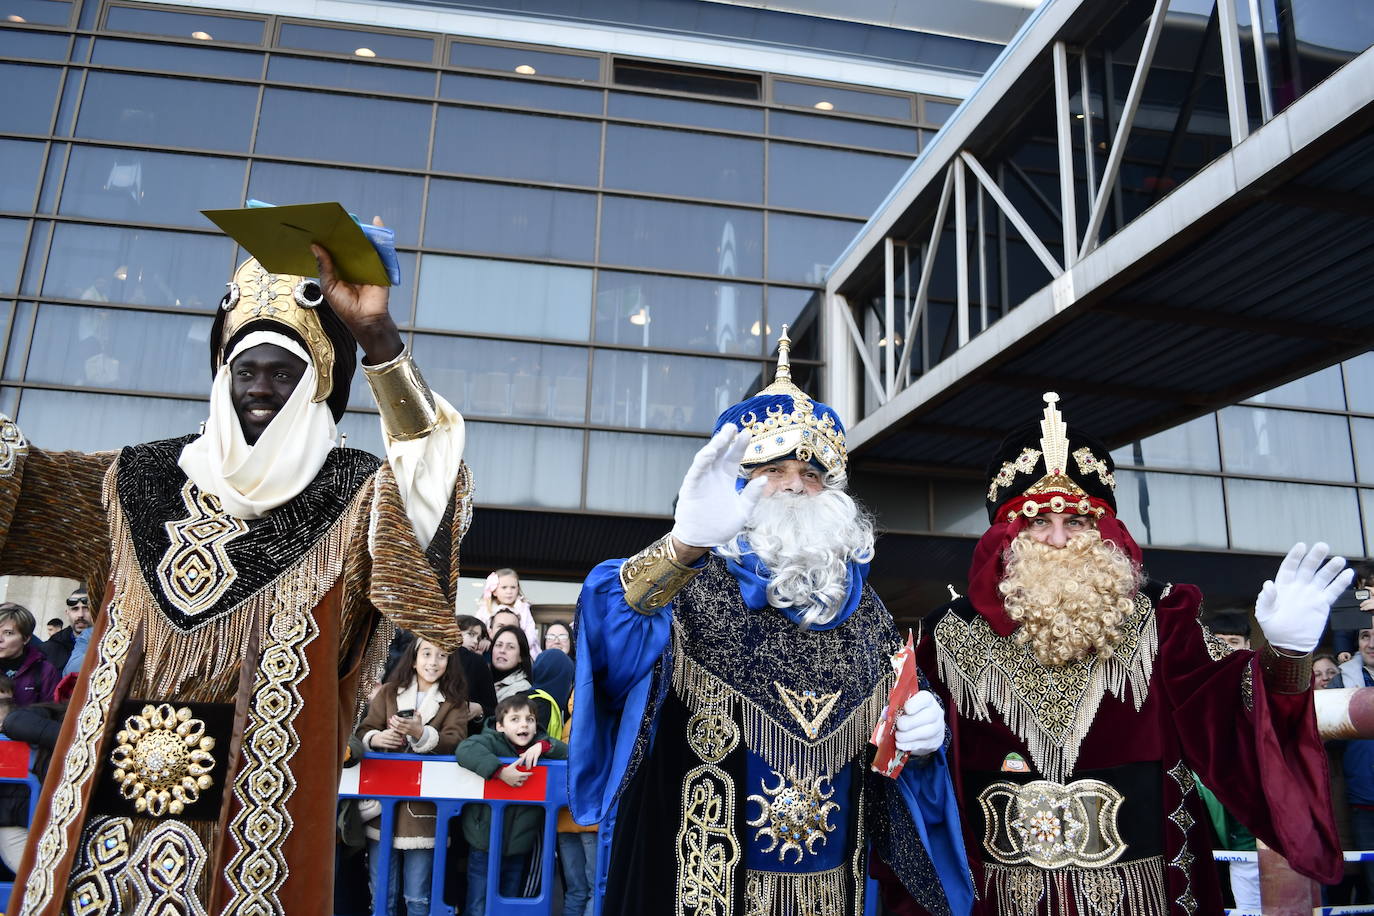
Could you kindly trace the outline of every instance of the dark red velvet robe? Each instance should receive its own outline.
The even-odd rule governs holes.
[[[1285,855],[1297,870],[1327,884],[1339,881],[1343,867],[1333,818],[1326,758],[1318,736],[1311,690],[1293,696],[1267,692],[1256,652],[1230,650],[1199,624],[1201,596],[1196,587],[1147,585],[1142,593],[1154,598],[1158,648],[1144,701],[1138,711],[1128,691],[1120,698],[1104,693],[1068,779],[1090,777],[1112,782],[1114,774],[1123,775],[1125,828],[1161,843],[1169,915],[1222,912],[1208,817],[1182,766],[1191,769],[1256,836]],[[934,628],[947,613],[969,620],[977,613],[968,599],[958,599],[927,618],[917,656],[949,713],[956,787],[960,795],[970,864],[980,897],[974,913],[997,913],[996,898],[989,895],[978,787],[1002,775],[1008,753],[1019,753],[1031,770],[1027,778],[1040,778],[1026,742],[994,711],[987,722],[960,715],[949,688],[939,680]],[[1155,810],[1131,809],[1131,793],[1150,799]],[[1038,913],[1051,912],[1042,900]]]

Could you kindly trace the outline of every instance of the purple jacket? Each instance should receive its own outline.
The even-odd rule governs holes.
[[[12,676],[14,683],[14,706],[19,707],[52,700],[54,691],[61,678],[60,672],[49,662],[45,654],[31,641],[25,646],[24,653],[18,661],[18,668]],[[0,668],[6,671],[11,670],[7,660],[0,662]]]

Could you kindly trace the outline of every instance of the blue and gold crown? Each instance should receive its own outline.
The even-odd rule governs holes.
[[[745,467],[790,458],[813,462],[828,473],[842,478],[846,475],[847,457],[844,429],[839,417],[831,407],[811,399],[792,382],[789,358],[791,343],[784,325],[779,342],[778,363],[773,382],[750,398],[726,409],[717,419],[714,429],[718,431],[725,423],[732,423],[750,433],[752,441],[741,463]]]

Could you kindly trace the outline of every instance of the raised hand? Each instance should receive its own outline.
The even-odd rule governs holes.
[[[1345,560],[1341,556],[1328,559],[1329,547],[1324,543],[1317,543],[1309,550],[1301,541],[1293,547],[1282,562],[1274,580],[1265,582],[1256,601],[1256,618],[1268,642],[1277,648],[1303,653],[1313,651],[1325,627],[1331,604],[1349,587],[1354,575],[1353,570],[1345,569]]]
[[[389,311],[389,287],[345,282],[339,278],[330,252],[319,244],[312,244],[311,249],[318,262],[321,288],[334,313],[347,325],[362,348],[369,365],[376,365],[387,362],[402,352],[404,344]],[[380,217],[374,217],[373,224],[381,226]]]
[[[672,536],[681,544],[700,549],[724,545],[744,530],[766,484],[764,478],[756,478],[740,491],[736,487],[740,463],[750,442],[750,435],[727,422],[695,456],[679,491]]]

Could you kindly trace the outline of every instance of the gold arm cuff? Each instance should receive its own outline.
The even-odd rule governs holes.
[[[1267,644],[1260,653],[1260,664],[1265,684],[1269,691],[1280,694],[1300,694],[1310,689],[1312,685],[1313,656],[1310,652],[1299,655],[1292,655]]]
[[[384,430],[388,436],[397,441],[410,441],[427,435],[437,426],[438,416],[434,399],[407,347],[399,356],[389,362],[377,367],[363,366],[364,372],[378,404]]]
[[[662,608],[701,571],[677,562],[671,534],[664,536],[622,564],[620,575],[626,602],[633,610],[643,614],[652,614]]]

